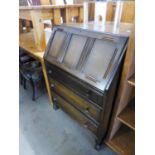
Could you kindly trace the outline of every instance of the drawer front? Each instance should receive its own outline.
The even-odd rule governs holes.
[[[62,98],[59,96],[55,94],[57,93],[52,93],[52,96],[54,104],[56,104],[60,107],[72,117],[80,123],[83,127],[88,129],[89,130],[94,134],[97,135],[97,126],[86,117],[82,114],[75,108],[67,102]]]
[[[52,90],[56,91],[59,94],[64,98],[71,103],[83,113],[89,117],[93,120],[94,119],[98,122],[99,122],[100,112],[102,111],[96,107],[95,107],[78,96],[70,90],[68,89],[64,86],[58,82],[50,78],[50,82]]]
[[[50,76],[53,80],[54,79],[62,83],[67,87],[71,89],[72,89],[72,91],[85,99],[89,102],[93,102],[91,103],[98,105],[96,106],[102,107],[103,102],[102,101],[102,96],[104,96],[100,93],[99,93],[93,89],[89,87],[88,87],[86,83],[82,82],[78,79],[70,75],[70,74],[63,71],[52,65],[48,65],[47,70],[49,78]]]

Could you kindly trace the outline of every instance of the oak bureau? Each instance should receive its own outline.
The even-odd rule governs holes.
[[[60,108],[62,109],[81,124],[81,125],[89,130],[94,136],[96,140],[95,147],[97,149],[99,149],[106,135],[112,110],[114,103],[115,95],[118,83],[124,56],[127,47],[128,37],[109,34],[94,31],[86,30],[80,28],[76,28],[69,26],[62,25],[60,26],[55,26],[52,34],[48,43],[46,51],[44,56],[45,62],[46,67],[48,75],[48,79],[51,87],[51,93],[54,106],[55,109]]]

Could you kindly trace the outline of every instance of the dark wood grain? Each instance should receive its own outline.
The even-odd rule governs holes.
[[[87,30],[81,28],[69,27],[65,25],[55,27],[44,56],[46,66],[49,80],[51,87],[51,92],[53,100],[55,107],[59,106],[65,111],[72,117],[79,121],[82,125],[86,127],[96,135],[96,150],[101,145],[106,135],[109,126],[109,122],[114,104],[115,97],[117,86],[118,86],[122,63],[124,59],[124,55],[126,50],[127,45],[128,37],[123,36],[119,36]],[[66,39],[60,43],[60,41],[54,41],[60,38],[59,37],[64,36],[66,33]],[[55,34],[59,32],[60,35],[58,38]]]
[[[89,117],[94,120],[94,117],[96,121],[99,121],[99,118],[101,110],[94,106],[88,102],[81,98],[70,90],[68,89],[64,86],[58,82],[50,78],[51,87],[52,91],[54,91],[61,95],[62,96],[67,100],[83,113],[85,115]]]
[[[94,134],[96,135],[97,133],[97,126],[94,124],[88,119],[83,115],[76,109],[73,107],[67,102],[62,98],[54,93],[53,94],[53,102],[57,104],[59,106],[65,111],[69,114],[80,123],[83,127],[88,129],[89,130]]]

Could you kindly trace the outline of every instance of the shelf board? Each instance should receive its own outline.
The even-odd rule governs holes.
[[[116,152],[120,155],[134,155],[135,153],[134,154],[135,150],[135,135],[134,131],[127,127],[123,125],[122,125],[115,135],[114,136],[110,141],[106,141],[105,143]]]
[[[126,106],[128,107],[124,107],[126,108],[118,115],[117,119],[121,121],[121,122],[129,127],[134,130],[135,130],[135,101],[133,101],[129,103],[130,104]]]
[[[128,79],[128,83],[132,85],[133,86],[135,86],[135,74],[133,75]]]

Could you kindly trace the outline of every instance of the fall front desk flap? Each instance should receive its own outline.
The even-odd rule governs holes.
[[[59,26],[55,26],[53,32],[51,36],[44,56],[45,60],[60,68],[76,77],[85,82],[93,86],[99,90],[104,91],[111,83],[117,70],[123,59],[127,46],[128,37],[109,34],[94,31],[86,30],[79,28],[70,27],[63,25]]]

